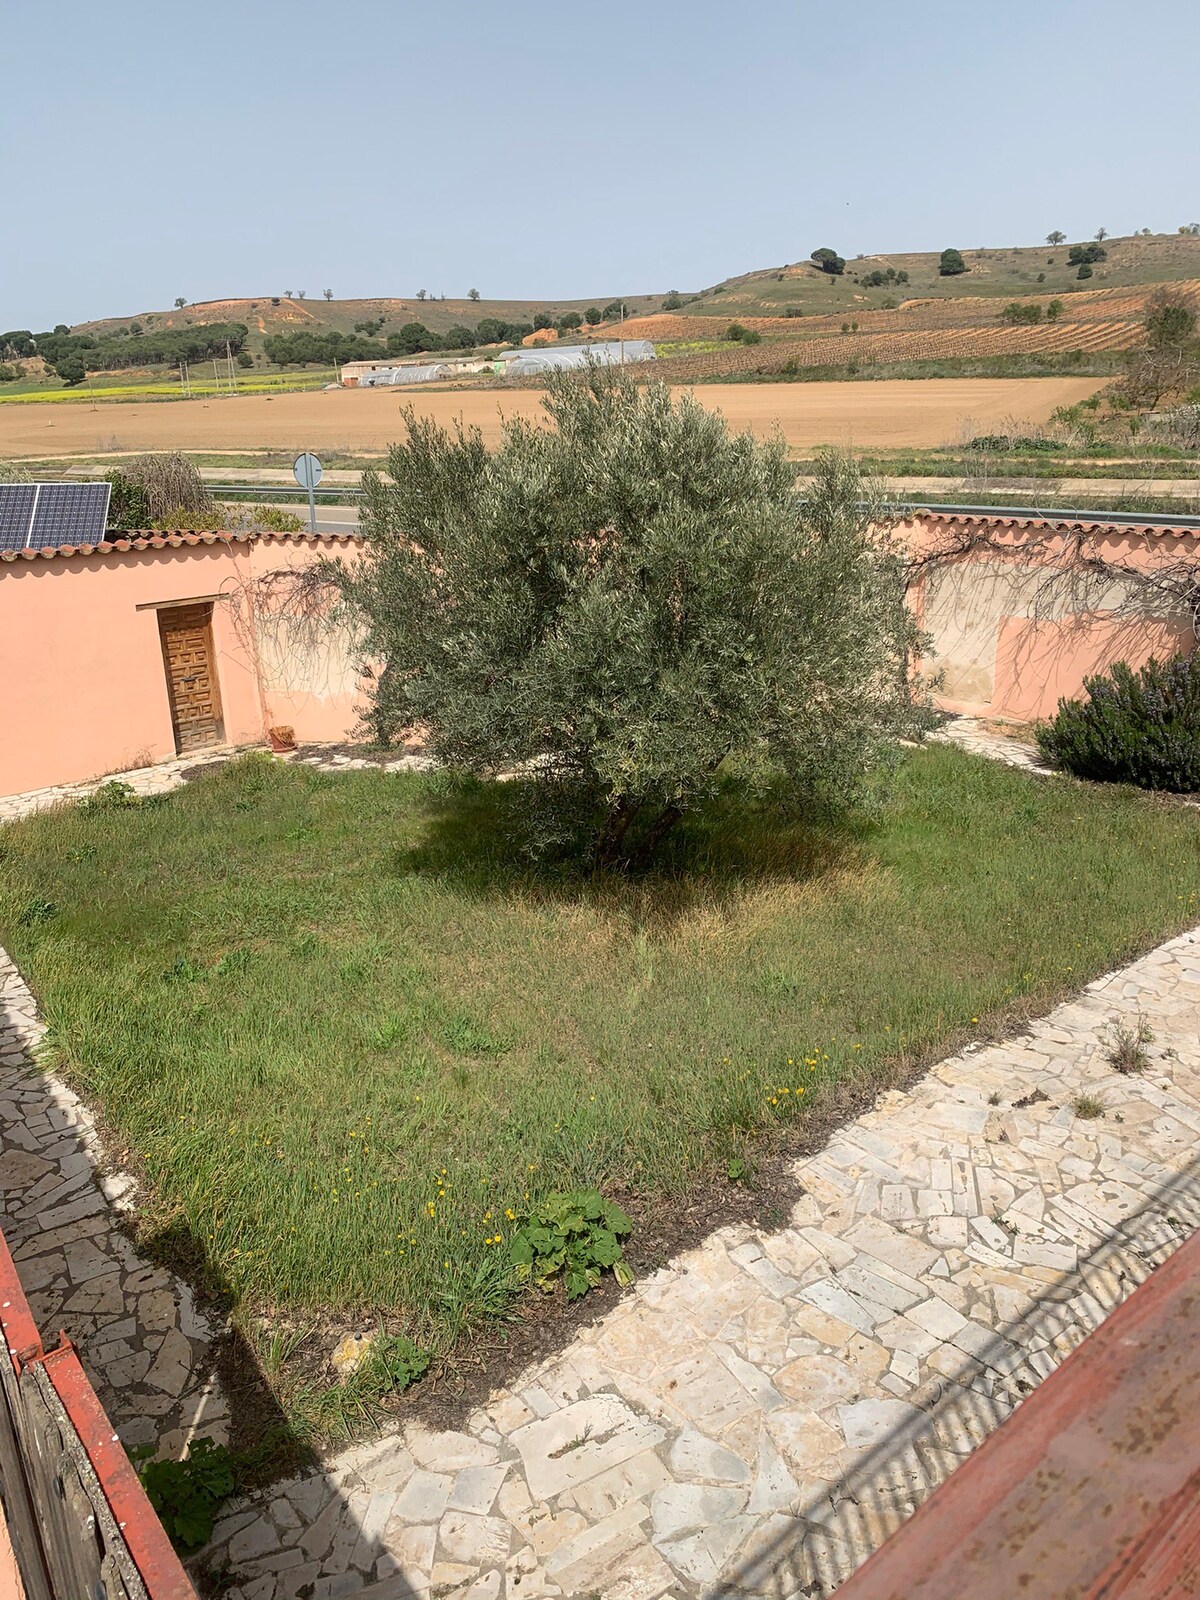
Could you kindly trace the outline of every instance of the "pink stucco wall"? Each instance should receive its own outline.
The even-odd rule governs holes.
[[[963,551],[957,540],[971,531],[971,519],[917,515],[897,531],[911,553],[939,558],[920,571],[910,588],[910,602],[931,643],[923,667],[937,683],[936,700],[945,710],[1021,722],[1053,715],[1060,698],[1080,696],[1085,678],[1123,660],[1135,666],[1191,648],[1195,642],[1189,618],[1171,611],[1169,600],[1139,583],[1135,577],[1200,562],[1200,530],[1143,525],[1121,528],[1087,523],[1064,524],[1040,518],[987,520],[985,540]]]
[[[345,641],[324,642],[314,668],[312,653],[286,646],[287,624],[247,602],[258,591],[253,581],[272,571],[310,563],[329,543],[300,536],[10,561],[0,564],[0,794],[11,794],[143,765],[176,754],[156,608],[170,602],[213,599],[213,645],[227,743],[260,742],[272,724],[291,723],[299,740],[344,739],[356,727],[360,700]]]

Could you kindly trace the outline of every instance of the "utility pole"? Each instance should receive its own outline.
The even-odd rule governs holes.
[[[213,357],[214,376],[215,386],[217,395],[220,395],[221,391],[220,377],[218,367],[217,359]]]

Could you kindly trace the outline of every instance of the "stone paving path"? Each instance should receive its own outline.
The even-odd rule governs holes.
[[[1054,768],[1044,762],[1036,746],[992,731],[976,718],[961,716],[955,717],[927,736],[931,741],[955,744],[972,753],[1045,776],[1057,775]]]
[[[824,1596],[831,1591],[1200,1220],[1200,930],[1105,978],[1012,1041],[968,1050],[938,1065],[912,1092],[888,1094],[796,1171],[804,1192],[782,1229],[725,1228],[644,1282],[557,1354],[524,1373],[456,1431],[433,1435],[414,1425],[344,1452],[321,1471],[229,1508],[206,1557],[231,1569],[230,1600],[435,1600],[537,1600],[553,1596],[632,1600]],[[213,1372],[213,1335],[180,1283],[140,1259],[118,1225],[132,1180],[108,1175],[91,1118],[71,1093],[30,1066],[44,1029],[20,975],[0,951],[0,1188],[4,1226],[40,1325],[69,1331],[126,1442],[154,1438],[175,1452],[195,1430],[221,1438],[228,1415]],[[1147,1071],[1125,1077],[1106,1054],[1116,1018],[1152,1029]],[[1029,752],[960,718],[939,736],[1032,767]],[[142,793],[177,787],[192,759],[124,775]],[[90,791],[95,783],[20,798],[24,811]],[[310,751],[302,759],[334,770],[358,759]],[[1101,1102],[1104,1115],[1089,1118],[1081,1094]]]
[[[891,1092],[797,1170],[804,1192],[784,1229],[726,1228],[649,1279],[561,1351],[494,1394],[461,1431],[431,1434],[416,1426],[342,1453],[325,1473],[278,1485],[268,1498],[229,1508],[209,1554],[236,1573],[229,1600],[330,1600],[336,1596],[535,1600],[550,1596],[651,1600],[660,1597],[826,1596],[1200,1220],[1200,932],[1191,933],[1097,983],[1012,1041],[970,1049],[941,1063],[910,1093]],[[1107,1060],[1114,1020],[1152,1029],[1147,1071],[1123,1076]],[[1103,1116],[1085,1114],[1081,1094],[1101,1102]]]
[[[57,785],[0,798],[0,822],[14,820],[57,805],[87,798],[104,784],[115,781],[127,784],[138,794],[145,796],[165,793],[181,788],[196,769],[222,763],[247,753],[248,747],[222,747],[214,750],[166,760],[150,766],[70,784]],[[341,745],[305,745],[290,759],[328,771],[377,769],[390,772],[427,770],[433,764],[429,759],[408,751],[389,758],[348,756]]]
[[[118,1225],[121,1210],[132,1202],[133,1180],[108,1173],[92,1117],[69,1088],[34,1069],[33,1056],[46,1031],[29,990],[10,958],[0,949],[0,1197],[4,1233],[44,1343],[50,1348],[61,1329],[75,1342],[85,1369],[126,1446],[156,1441],[163,1455],[178,1455],[196,1431],[221,1441],[229,1415],[214,1370],[214,1330],[196,1309],[186,1285],[141,1258]]]

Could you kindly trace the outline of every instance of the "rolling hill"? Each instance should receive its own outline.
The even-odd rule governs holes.
[[[687,317],[781,317],[789,311],[811,316],[884,310],[889,301],[1003,299],[1028,295],[1090,295],[1093,291],[1200,278],[1200,236],[1175,234],[1106,239],[1107,260],[1094,265],[1092,279],[1082,284],[1067,263],[1068,245],[962,250],[969,271],[957,277],[941,277],[938,271],[939,252],[880,254],[849,260],[841,277],[827,275],[809,260],[755,270],[683,297]],[[507,321],[531,321],[539,310],[555,316],[604,304],[617,296],[554,300],[371,298],[337,299],[260,295],[209,300],[166,311],[138,312],[77,325],[73,331],[103,334],[136,320],[147,330],[226,321],[244,321],[251,331],[248,347],[256,352],[267,335],[302,331],[352,333],[355,323],[384,319],[383,332],[417,320],[436,333],[491,317]],[[665,292],[625,296],[633,318],[662,311]],[[870,272],[907,271],[907,285],[871,287],[861,282]]]
[[[879,254],[847,260],[843,276],[828,275],[810,260],[754,271],[728,279],[685,300],[687,314],[725,317],[782,316],[789,308],[810,315],[873,310],[909,299],[1013,298],[1034,293],[1063,296],[1086,290],[1136,286],[1200,278],[1200,235],[1173,234],[1105,239],[1107,259],[1094,265],[1091,279],[1081,283],[1067,258],[1070,243],[995,249],[961,250],[968,272],[945,278],[938,271],[940,252]],[[908,272],[908,284],[868,287],[862,280],[872,272]]]

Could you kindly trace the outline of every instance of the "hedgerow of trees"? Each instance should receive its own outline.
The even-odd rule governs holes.
[[[39,356],[68,384],[81,382],[88,372],[195,361],[239,353],[248,335],[247,325],[240,323],[217,323],[180,329],[133,333],[134,325],[103,336],[71,332],[61,323],[54,331],[37,333],[15,329],[0,335],[0,353],[15,357]]]
[[[561,334],[580,329],[585,318],[578,312],[567,312],[556,321],[545,313],[538,313],[533,323],[507,321],[497,318],[482,318],[475,328],[457,324],[440,336],[417,321],[389,331],[385,343],[356,334],[346,334],[333,330],[325,333],[303,332],[270,335],[263,341],[267,360],[279,365],[318,364],[325,365],[352,360],[372,360],[439,351],[457,351],[499,343],[516,344],[538,328],[556,327]],[[593,320],[594,307],[586,314],[590,326],[599,320],[599,312]],[[356,326],[367,330],[382,324],[363,323]]]

